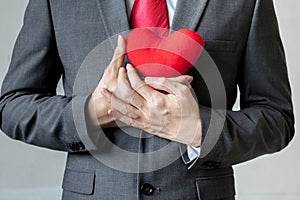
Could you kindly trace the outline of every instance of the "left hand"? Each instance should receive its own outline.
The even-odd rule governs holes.
[[[200,146],[201,140],[201,126],[198,105],[191,93],[190,88],[190,83],[193,77],[185,75],[174,78],[154,78],[146,77],[145,82],[141,80],[131,65],[127,65],[127,73],[124,68],[120,68],[118,78],[118,84],[116,90],[112,91],[104,90],[104,92],[106,99],[110,104],[111,108],[107,113],[127,125],[142,129],[151,134],[170,140],[197,147]],[[129,82],[127,81],[126,73],[128,76]]]

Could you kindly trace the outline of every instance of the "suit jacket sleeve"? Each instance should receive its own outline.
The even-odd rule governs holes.
[[[290,87],[288,79],[285,57],[284,52],[279,33],[278,26],[273,4],[272,0],[257,0],[253,13],[253,16],[244,53],[244,57],[240,67],[238,84],[240,91],[240,101],[241,111],[229,111],[225,112],[220,110],[212,110],[204,107],[200,108],[200,112],[203,129],[203,139],[210,136],[206,134],[209,124],[212,112],[216,113],[220,121],[225,118],[225,123],[217,143],[207,155],[201,155],[203,161],[208,167],[221,166],[228,166],[249,160],[263,154],[272,153],[280,150],[286,146],[292,138],[294,134],[294,119]],[[202,149],[206,148],[203,142]]]
[[[2,94],[0,104],[0,118],[1,128],[9,137],[23,141],[32,144],[57,150],[70,151],[84,151],[84,147],[77,133],[74,123],[71,103],[74,97],[60,96],[56,94],[56,90],[57,84],[63,72],[63,67],[58,54],[51,19],[50,9],[47,1],[31,0],[26,10],[24,20],[23,26],[16,42],[12,58],[11,64],[2,86]]]

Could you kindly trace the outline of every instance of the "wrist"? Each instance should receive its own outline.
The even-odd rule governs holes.
[[[202,130],[201,125],[201,121],[199,118],[197,122],[197,127],[195,132],[193,141],[191,145],[192,146],[198,148],[201,146]]]
[[[108,114],[109,106],[105,99],[105,97],[101,94],[97,94],[96,96],[95,91],[88,100],[86,106],[86,114],[88,122],[92,129],[98,129],[101,127],[105,128],[110,127],[111,123],[115,122],[114,121],[113,117],[109,116]]]

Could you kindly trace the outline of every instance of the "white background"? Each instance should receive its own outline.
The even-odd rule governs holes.
[[[299,13],[300,9],[300,1],[296,0],[275,0],[276,9],[283,41],[286,51],[289,73],[292,87],[296,118],[296,136],[290,145],[285,149],[279,153],[261,157],[252,161],[247,162],[235,167],[236,176],[237,200],[296,200],[300,199],[299,183],[300,177],[300,163],[299,159],[300,145],[300,140],[297,134],[297,130],[299,130],[299,121],[298,114],[300,111],[300,106],[299,102],[300,98],[300,77],[300,66],[299,68],[300,59],[298,46],[300,46],[300,17]],[[27,145],[10,139],[3,134],[0,134],[0,200],[38,200],[42,199],[47,200],[56,200],[60,199],[62,177],[65,164],[66,153],[57,152]],[[1,0],[0,5],[0,82],[2,82],[10,61],[12,49],[16,38],[21,26],[25,8],[28,0]]]

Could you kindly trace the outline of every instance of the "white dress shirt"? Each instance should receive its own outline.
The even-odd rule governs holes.
[[[188,164],[194,161],[190,167],[189,165],[189,169],[192,167],[199,157],[200,155],[201,148],[199,147],[197,148],[193,146],[189,145],[187,147],[187,152],[188,158],[191,160],[187,160],[183,159],[186,164]],[[176,7],[177,1],[178,0],[166,0],[167,4],[168,12],[169,23],[169,27],[172,28],[172,24]],[[127,13],[130,18],[131,11],[134,3],[134,0],[126,0],[127,9]]]

